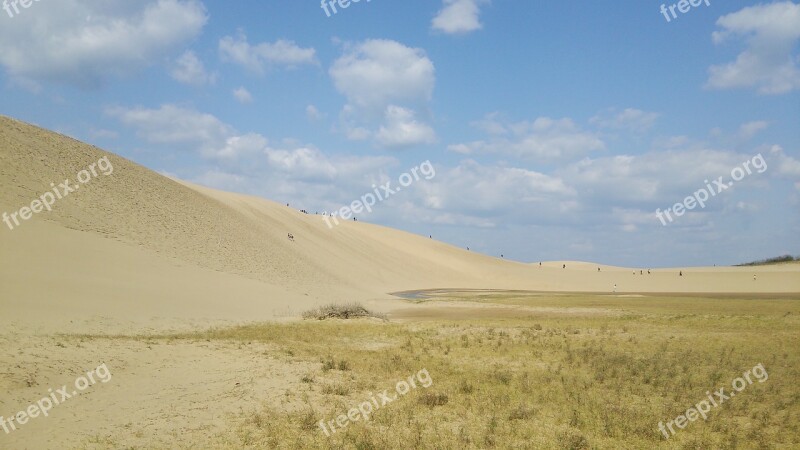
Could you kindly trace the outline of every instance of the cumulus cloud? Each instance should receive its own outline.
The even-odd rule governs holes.
[[[239,87],[233,91],[233,95],[236,100],[240,103],[244,104],[253,102],[253,98],[251,94],[247,89],[243,87]]]
[[[489,0],[444,0],[442,8],[434,18],[431,24],[432,29],[449,34],[460,34],[467,33],[481,29],[482,25],[479,18],[480,12],[480,5],[489,3]]]
[[[198,36],[209,18],[202,3],[196,0],[163,0],[139,2],[112,0],[101,2],[82,0],[60,0],[37,9],[36,14],[24,14],[4,23],[0,30],[0,63],[11,77],[29,85],[37,80],[54,81],[93,88],[110,77],[125,75],[148,66],[153,61],[165,57]]]
[[[393,103],[426,102],[431,99],[435,82],[435,67],[422,49],[408,47],[398,42],[390,40],[368,40],[362,43],[348,47],[342,56],[335,61],[329,71],[337,90],[347,97],[349,103],[357,107],[380,111],[384,111],[388,105]]]
[[[302,48],[292,41],[282,39],[272,43],[265,42],[254,45],[249,43],[245,34],[241,32],[235,37],[225,36],[219,42],[219,52],[222,60],[237,64],[252,72],[260,74],[264,73],[266,67],[275,66],[291,68],[302,65],[318,65],[315,48]]]
[[[770,150],[771,159],[775,159],[778,163],[777,172],[782,175],[792,178],[800,178],[800,160],[786,154],[783,148],[778,145],[773,145]]]
[[[396,160],[392,158],[369,156],[365,157],[346,155],[330,156],[313,146],[288,143],[280,148],[267,148],[265,152],[269,166],[273,169],[295,180],[315,183],[339,183],[342,189],[360,182],[362,186],[369,186],[368,181],[375,172],[379,171],[388,165],[396,165]],[[330,184],[331,189],[335,191],[334,184]]]
[[[525,223],[530,216],[557,213],[570,205],[577,193],[560,178],[523,168],[483,165],[473,160],[468,159],[451,168],[437,167],[437,177],[418,186],[419,206],[429,210],[416,212],[422,220],[430,223],[490,227],[496,226],[499,220],[510,220],[507,216],[516,216],[513,223]]]
[[[596,158],[586,158],[556,171],[559,175],[580,191],[582,201],[589,205],[604,205],[610,203],[614,206],[627,209],[643,207],[671,205],[704,186],[706,180],[714,180],[721,176],[726,180],[730,179],[731,170],[754,156],[738,154],[734,152],[709,149],[677,149],[662,151],[653,151],[638,155],[618,155]],[[752,181],[758,181],[757,177],[751,176],[737,183],[737,185]]]
[[[456,227],[479,227],[584,226],[589,223],[630,233],[663,226],[655,216],[655,209],[669,207],[720,176],[726,177],[752,155],[692,146],[654,150],[642,154],[587,157],[547,170],[503,163],[481,163],[469,158],[449,167],[435,162],[437,177],[414,185],[391,199],[391,207],[375,210],[370,220],[379,221],[389,219]],[[402,169],[398,160],[389,156],[332,155],[310,144],[287,140],[274,143],[258,133],[241,133],[212,115],[173,105],[164,105],[158,108],[112,108],[107,113],[134,129],[145,142],[197,151],[209,164],[204,170],[195,168],[188,179],[215,187],[260,195],[312,211],[333,211],[372,190],[372,186],[396,179]],[[800,175],[800,162],[777,146],[762,150],[770,165],[769,171],[748,177],[707,203],[707,207],[687,214],[672,226],[707,229],[714,214],[736,214],[753,210],[752,189],[762,185],[767,176],[780,176],[795,184]],[[495,114],[476,122],[476,127],[493,131],[496,138],[518,143],[533,135],[541,139],[562,132],[585,134],[571,120],[540,118],[530,122],[507,122]],[[414,120],[413,113],[401,107],[389,108],[391,118],[401,124]]]
[[[309,121],[316,121],[322,118],[323,116],[317,108],[313,105],[307,105],[306,110],[306,116]]]
[[[742,124],[739,129],[738,136],[743,139],[749,139],[753,137],[761,131],[765,130],[769,126],[768,122],[764,121],[753,121]]]
[[[715,43],[719,44],[735,38],[743,39],[747,45],[734,61],[726,64],[710,66],[707,86],[716,89],[743,88],[749,87],[754,88],[761,94],[783,94],[800,88],[800,68],[798,68],[798,55],[793,52],[800,37],[800,5],[787,1],[768,4],[761,4],[744,8],[737,12],[726,15],[717,20],[717,24],[722,30],[714,32],[712,36]]]
[[[601,128],[618,129],[622,129],[637,132],[643,132],[649,130],[654,124],[659,115],[658,113],[648,112],[633,108],[627,108],[619,113],[613,109],[608,110],[591,118],[588,123]]]
[[[550,161],[566,160],[581,157],[593,151],[605,149],[605,145],[601,139],[592,133],[582,130],[570,118],[556,119],[541,117],[531,122],[526,121],[514,123],[501,121],[496,115],[489,115],[474,125],[479,129],[491,131],[493,135],[488,139],[450,145],[447,150],[463,154],[484,153],[494,153],[511,155],[516,157]]]
[[[205,153],[216,158],[227,159],[236,159],[245,155],[252,155],[261,153],[267,148],[268,140],[263,136],[257,133],[249,133],[242,135],[237,135],[226,138],[224,147]]]
[[[374,136],[379,146],[400,147],[433,141],[435,134],[431,127],[415,118],[418,108],[424,107],[431,99],[435,83],[435,67],[422,49],[411,48],[392,40],[367,40],[367,41],[346,47],[342,56],[335,61],[329,71],[336,89],[348,99],[341,116],[348,138],[359,140]],[[382,121],[380,128],[373,133],[376,123]]]
[[[387,106],[385,124],[386,125],[382,125],[377,133],[376,138],[381,145],[388,148],[399,148],[408,147],[421,144],[429,144],[435,142],[436,137],[433,129],[429,126],[416,120],[414,112],[408,109],[393,105]]]
[[[216,83],[216,74],[208,73],[204,65],[199,59],[193,51],[186,51],[176,60],[170,73],[174,79],[182,83],[197,86],[212,84]]]
[[[241,133],[213,115],[174,105],[167,104],[157,108],[109,108],[107,114],[134,129],[137,135],[146,142],[197,151],[203,157],[216,162],[226,162],[228,167],[223,173],[216,169],[210,170],[200,178],[206,180],[241,181],[247,179],[248,174],[255,178],[264,177],[281,181],[274,185],[291,185],[297,182],[325,185],[331,193],[361,180],[363,185],[376,171],[398,163],[393,157],[329,156],[312,145],[300,144],[290,139],[273,145],[265,136],[258,133]],[[320,198],[327,198],[323,190],[319,190]],[[213,187],[231,187],[226,184]]]
[[[107,114],[118,119],[121,123],[134,129],[139,137],[147,142],[157,144],[165,144],[186,149],[199,151],[202,156],[207,158],[232,159],[266,148],[267,139],[257,134],[238,135],[234,128],[210,114],[204,113],[170,104],[166,104],[156,109],[115,107],[107,110]]]

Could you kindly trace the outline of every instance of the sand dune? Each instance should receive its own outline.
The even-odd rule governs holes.
[[[3,181],[0,211],[15,212],[64,179],[74,180],[77,173],[105,155],[113,165],[113,174],[96,178],[11,231],[4,224],[0,236],[0,303],[3,329],[65,330],[95,328],[180,326],[209,321],[244,321],[297,316],[310,306],[333,301],[366,301],[383,310],[393,306],[389,292],[433,288],[479,288],[609,292],[616,283],[620,292],[800,292],[800,265],[747,268],[686,268],[653,270],[652,275],[633,275],[633,269],[604,266],[596,273],[597,264],[572,262],[521,263],[470,252],[424,237],[363,222],[345,222],[330,230],[320,215],[308,215],[266,199],[219,191],[168,178],[120,157],[71,138],[0,116],[0,177]]]

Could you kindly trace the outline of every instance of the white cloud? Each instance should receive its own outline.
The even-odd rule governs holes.
[[[341,197],[346,201],[347,196],[354,196],[364,190],[368,190],[375,173],[381,171],[387,166],[396,165],[397,161],[393,158],[369,156],[364,157],[347,155],[331,156],[310,145],[299,145],[292,143],[288,143],[281,148],[268,148],[264,151],[270,171],[275,178],[291,184],[303,183],[328,188],[328,193],[320,192],[318,201],[323,201]]]
[[[358,141],[368,140],[372,134],[368,129],[361,127],[355,127],[346,129],[347,138],[351,140]]]
[[[488,114],[482,119],[471,123],[472,126],[483,131],[488,134],[493,135],[498,135],[507,134],[509,130],[507,128],[501,121],[501,116],[499,112],[493,112]]]
[[[254,45],[249,44],[245,35],[240,32],[236,38],[227,35],[219,41],[219,51],[222,59],[239,65],[253,72],[262,74],[267,66],[295,67],[306,64],[317,64],[315,48],[302,48],[292,41],[281,39],[271,44],[266,42]]]
[[[227,138],[224,146],[220,149],[206,154],[214,157],[228,159],[235,159],[245,155],[257,154],[265,150],[268,144],[268,140],[260,134],[254,133],[247,133],[249,134],[233,136]]]
[[[752,122],[745,123],[740,126],[738,134],[740,138],[745,139],[749,139],[753,137],[761,131],[765,130],[769,126],[768,122],[764,121],[750,121]]]
[[[233,159],[262,150],[267,146],[267,140],[263,136],[253,133],[242,135],[237,134],[235,129],[212,115],[168,104],[157,109],[135,108],[111,108],[106,112],[124,124],[135,129],[138,136],[148,142],[156,144],[167,144],[197,151],[206,158]]]
[[[726,15],[717,20],[717,24],[723,30],[714,32],[712,36],[715,43],[719,44],[733,37],[745,38],[747,47],[737,57],[735,61],[722,65],[710,66],[707,87],[719,89],[754,87],[762,94],[782,94],[800,88],[800,69],[797,64],[798,58],[793,52],[800,37],[800,5],[787,1],[765,5],[761,4],[744,8],[737,12]]]
[[[443,224],[471,224],[481,226],[493,226],[506,215],[517,216],[516,222],[523,221],[525,216],[557,213],[563,207],[574,199],[576,191],[567,185],[561,178],[522,168],[482,165],[474,160],[466,160],[451,168],[437,167],[437,176],[431,180],[417,186],[420,205],[431,210],[427,213],[419,212],[424,221]]]
[[[301,147],[288,150],[280,149],[268,149],[265,151],[270,165],[275,168],[286,172],[290,172],[295,176],[301,178],[313,178],[330,180],[336,177],[337,171],[335,165],[330,162],[318,149],[310,147]]]
[[[392,40],[368,40],[362,43],[347,48],[342,56],[335,61],[329,71],[337,90],[347,97],[349,103],[358,108],[362,108],[382,113],[389,104],[406,103],[410,102],[423,103],[431,99],[435,81],[435,67],[422,49],[408,47]]]
[[[240,103],[244,104],[253,102],[253,98],[251,94],[247,89],[243,87],[239,87],[233,91],[233,95],[236,100]]]
[[[232,128],[222,122],[212,115],[168,104],[157,109],[135,108],[111,108],[107,110],[108,115],[118,118],[123,124],[136,128],[138,136],[152,143],[161,143],[174,144],[208,142],[223,140],[226,135],[232,134]]]
[[[316,121],[322,118],[322,115],[317,108],[313,105],[307,105],[306,110],[306,116],[309,121]]]
[[[190,51],[185,51],[176,61],[170,73],[174,79],[182,83],[197,86],[212,84],[216,83],[216,74],[212,74],[207,72],[203,63],[199,60],[194,52]]]
[[[636,132],[643,132],[649,130],[654,124],[659,115],[658,113],[648,112],[633,108],[627,108],[620,113],[613,109],[608,110],[591,118],[588,123],[602,128],[619,129],[624,129]]]
[[[781,146],[777,145],[773,145],[770,150],[771,158],[778,161],[778,173],[792,178],[800,178],[800,160],[794,158],[786,154]]]
[[[416,120],[414,112],[408,109],[393,105],[387,107],[386,114],[385,125],[381,126],[376,135],[377,142],[384,147],[391,148],[400,148],[423,144],[429,144],[435,142],[436,138],[434,130],[429,126]]]
[[[482,25],[479,18],[480,12],[480,5],[489,3],[489,0],[444,0],[443,7],[432,21],[431,26],[433,30],[440,31],[449,34],[456,34],[467,33],[481,29]]]
[[[415,118],[418,114],[416,108],[423,108],[431,99],[435,81],[434,65],[421,49],[410,48],[392,40],[370,40],[346,47],[342,56],[334,62],[329,72],[338,91],[346,96],[348,103],[342,108],[341,119],[345,134],[352,140],[363,140],[374,137],[378,145],[394,148],[432,142],[435,138],[435,133],[429,125]]]
[[[538,160],[549,161],[572,159],[583,156],[593,151],[606,149],[602,140],[593,134],[582,130],[570,119],[566,118],[557,120],[545,117],[536,118],[533,122],[503,123],[496,120],[496,116],[490,115],[482,121],[477,122],[477,127],[486,130],[494,130],[496,134],[489,139],[450,145],[447,150],[463,154],[480,153],[491,153],[506,154],[522,158],[534,158]]]
[[[0,65],[4,66],[13,79],[53,80],[86,87],[96,86],[109,77],[126,75],[164,57],[199,35],[208,19],[204,5],[196,0],[162,0],[142,2],[132,2],[125,0],[109,0],[100,2],[77,0],[60,0],[38,8],[35,14],[24,14],[7,21],[0,28]]]
[[[673,204],[705,186],[705,180],[714,180],[721,175],[725,181],[729,179],[731,170],[753,156],[724,151],[707,149],[701,150],[691,149],[653,151],[639,155],[617,155],[592,159],[587,158],[555,171],[558,175],[577,188],[581,194],[581,201],[588,205],[612,205],[617,207],[632,208],[646,204],[664,207]],[[760,181],[755,170],[753,175],[741,181],[736,185],[751,181]]]

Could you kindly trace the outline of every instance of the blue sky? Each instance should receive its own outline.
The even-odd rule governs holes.
[[[0,112],[95,144],[160,172],[221,189],[257,195],[313,212],[338,210],[380,185],[429,160],[436,170],[435,178],[418,180],[358,219],[435,237],[455,245],[523,261],[575,259],[641,267],[730,264],[788,253],[800,255],[800,4],[789,2],[705,1],[666,21],[659,2],[546,2],[470,0],[403,1],[363,0],[327,17],[319,2],[159,0],[140,1],[38,0],[26,8],[0,12]],[[766,165],[666,225],[655,215],[689,196],[761,153]]]

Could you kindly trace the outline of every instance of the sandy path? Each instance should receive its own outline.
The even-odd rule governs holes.
[[[139,341],[98,339],[82,342],[79,338],[29,337],[22,340],[3,335],[0,339],[2,370],[0,377],[0,414],[7,417],[48,395],[48,389],[57,389],[66,384],[71,391],[76,378],[104,363],[112,375],[105,384],[101,381],[51,409],[48,417],[38,416],[7,435],[0,428],[0,447],[17,449],[70,448],[92,442],[99,448],[116,447],[120,445],[153,448],[172,448],[178,442],[186,448],[200,448],[207,438],[221,432],[241,420],[240,414],[258,410],[264,405],[279,410],[291,410],[303,407],[299,393],[308,388],[299,380],[319,365],[294,361],[283,353],[262,344],[239,345],[221,342],[191,342]]]

